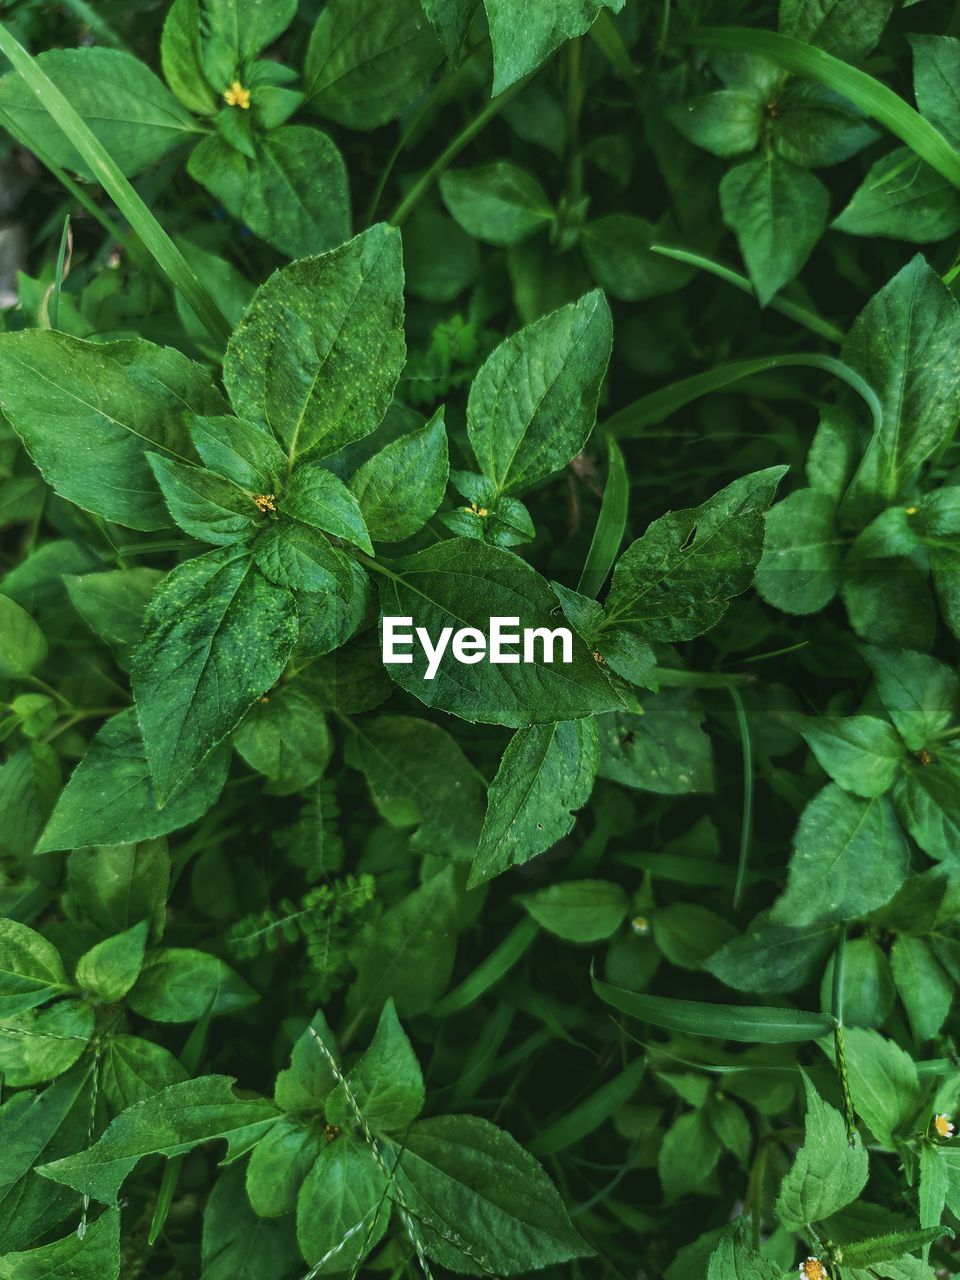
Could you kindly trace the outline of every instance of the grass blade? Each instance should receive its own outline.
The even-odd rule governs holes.
[[[62,287],[65,272],[68,241],[70,240],[70,219],[69,214],[65,217],[61,235],[56,266],[55,277],[49,313],[51,328],[55,329],[59,328],[59,310]]]
[[[657,424],[700,397],[725,388],[741,380],[775,369],[790,367],[806,367],[822,370],[842,380],[862,398],[870,410],[875,430],[879,431],[882,424],[882,408],[875,392],[860,375],[836,358],[813,353],[767,357],[722,365],[667,386],[638,400],[612,416],[605,424],[607,430],[620,438],[630,439],[641,435],[646,427]]]
[[[779,1044],[818,1039],[832,1033],[835,1023],[828,1015],[790,1009],[705,1003],[632,992],[601,981],[591,974],[594,992],[603,1002],[620,1011],[666,1030],[745,1043]]]
[[[749,723],[741,696],[737,688],[731,684],[728,691],[733,702],[742,746],[743,776],[743,800],[740,843],[736,881],[733,896],[734,909],[739,908],[747,877],[752,839],[753,815],[753,790],[754,786],[752,742]]]
[[[541,1157],[554,1154],[570,1146],[595,1130],[631,1099],[641,1082],[647,1066],[646,1059],[641,1057],[634,1060],[616,1077],[602,1086],[572,1110],[542,1130],[529,1145],[530,1151]]]
[[[650,251],[709,273],[747,294],[755,298],[755,289],[748,278],[725,265],[698,253],[672,246],[651,244]],[[842,330],[805,307],[777,296],[766,305],[771,309],[801,324],[815,334],[837,344],[842,343],[845,335]]]
[[[230,334],[230,326],[212,297],[115,162],[67,99],[4,25],[0,22],[0,50],[83,158],[104,189],[153,257],[171,285],[183,295],[218,345],[225,346]]]
[[[623,454],[613,439],[608,437],[608,471],[599,515],[577,590],[595,600],[612,568],[622,541],[626,524],[629,493],[629,484]]]
[[[894,92],[877,79],[824,51],[802,41],[771,31],[740,28],[700,28],[682,38],[705,48],[754,52],[767,57],[789,72],[816,80],[844,96],[896,136],[955,187],[960,188],[960,154],[937,129]]]
[[[467,1008],[504,977],[523,956],[539,932],[539,926],[532,920],[528,918],[519,923],[495,949],[455,988],[432,1007],[434,1016],[443,1017]]]

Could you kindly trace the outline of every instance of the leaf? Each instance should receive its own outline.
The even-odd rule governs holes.
[[[36,848],[41,852],[120,842],[133,843],[159,837],[188,825],[205,814],[220,795],[226,779],[230,753],[225,749],[214,750],[188,780],[183,789],[162,809],[156,805],[154,788],[135,711],[130,708],[110,718],[96,735],[62,791]]]
[[[914,88],[919,112],[955,145],[960,139],[960,96],[957,91],[957,71],[960,66],[960,42],[953,36],[913,35],[909,38],[913,51]]]
[[[772,922],[765,912],[756,918],[742,935],[726,942],[703,962],[703,967],[724,984],[737,990],[778,994],[794,990],[806,984],[819,969],[835,943],[835,930],[833,926],[819,924],[796,928]]]
[[[690,270],[651,250],[651,246],[658,237],[657,229],[644,219],[624,214],[610,214],[588,222],[582,232],[581,245],[585,259],[595,282],[614,298],[629,302],[644,301],[680,289],[692,278]]]
[[[305,69],[305,84],[309,105],[321,115],[355,129],[372,129],[393,119],[423,90],[443,53],[418,0],[396,0],[387,7],[374,0],[330,0],[319,17],[311,35]]]
[[[226,415],[217,417],[190,415],[187,422],[191,442],[205,465],[213,472],[256,494],[276,493],[286,472],[286,457],[266,425]]]
[[[415,848],[466,859],[474,854],[482,820],[482,780],[452,736],[439,726],[418,718],[394,714],[355,723],[346,747],[347,762],[365,774],[376,810],[393,826],[417,828],[412,840]]]
[[[712,1172],[721,1154],[721,1144],[709,1125],[705,1111],[699,1110],[686,1113],[678,1117],[665,1134],[658,1156],[658,1169],[666,1203],[671,1204],[688,1192],[698,1188]]]
[[[26,1011],[70,990],[57,948],[40,934],[13,919],[0,919],[0,1018]]]
[[[453,538],[397,562],[380,584],[381,616],[410,617],[436,639],[446,627],[474,627],[485,634],[492,616],[519,619],[513,630],[557,629],[556,600],[548,584],[516,555],[468,538]],[[426,654],[414,652],[412,665],[385,663],[389,675],[399,686],[430,707],[438,707],[464,719],[514,727],[577,718],[613,708],[619,700],[586,645],[572,635],[570,663],[543,663],[544,643],[534,648],[535,662],[515,665],[461,665],[447,651],[433,680],[425,680]]]
[[[154,839],[147,841],[78,849],[71,854],[68,863],[68,884],[70,897],[94,926],[105,934],[115,934],[128,929],[143,919],[152,920],[154,938],[162,934],[171,870],[171,862],[165,840]]]
[[[902,934],[896,938],[890,954],[891,969],[898,993],[906,1011],[914,1037],[918,1042],[928,1040],[937,1034],[949,1013],[953,999],[954,985],[935,958],[925,940]]]
[[[148,451],[146,457],[162,493],[173,522],[186,533],[205,542],[227,546],[249,540],[257,530],[258,508],[252,496],[230,481],[204,468],[182,463]]]
[[[0,828],[0,846],[25,861],[34,853],[42,829],[54,806],[61,784],[60,766],[54,750],[45,743],[33,743],[10,756],[0,768],[0,813],[2,817]]]
[[[600,631],[627,625],[647,639],[670,641],[693,638],[712,627],[726,612],[729,599],[747,589],[762,549],[763,517],[785,468],[775,467],[739,478],[698,507],[666,514],[650,524],[643,536],[634,542],[618,560],[605,606],[606,616]]]
[[[243,153],[218,134],[206,136],[189,156],[188,171],[242,224],[272,247],[293,258],[302,258],[335,248],[349,238],[351,227],[349,186],[345,164],[338,148],[328,135],[318,129],[285,123],[254,139],[251,156]]]
[[[493,95],[497,95],[541,65],[564,41],[583,35],[593,24],[601,10],[608,9],[617,14],[623,7],[623,0],[555,0],[531,10],[520,0],[484,0],[493,48],[494,68]]]
[[[897,784],[893,796],[898,817],[911,836],[931,858],[951,864],[960,859],[960,754],[943,749],[934,763],[908,762],[904,776]]]
[[[203,1218],[203,1280],[256,1280],[290,1274],[303,1264],[290,1220],[270,1220],[257,1216],[244,1193],[242,1168],[233,1165],[220,1173],[207,1201]]]
[[[834,229],[860,236],[888,236],[920,245],[946,238],[960,229],[960,196],[953,184],[917,157],[907,148],[898,148],[873,164],[860,187],[854,192],[848,204],[831,224]]]
[[[708,956],[731,939],[736,930],[724,918],[704,907],[694,903],[675,902],[656,910],[652,917],[653,937],[658,948],[672,964],[691,970],[699,969]]]
[[[127,177],[135,177],[199,131],[198,127],[144,62],[121,50],[90,47],[75,49],[51,49],[37,57],[36,62],[78,112]],[[77,172],[89,181],[100,177],[81,156],[44,103],[24,90],[20,75],[15,70],[0,79],[0,107],[11,128],[26,146],[35,148],[61,166]]]
[[[713,764],[710,740],[702,727],[704,712],[699,698],[694,691],[665,689],[653,697],[643,700],[642,714],[618,713],[601,717],[597,725],[600,748],[599,776],[632,788],[668,795],[711,792],[713,788]]]
[[[246,1173],[246,1197],[257,1215],[269,1218],[283,1217],[295,1212],[301,1186],[328,1141],[319,1126],[295,1114],[284,1116],[258,1141],[251,1154]]]
[[[721,89],[700,95],[669,109],[669,119],[684,136],[695,145],[723,158],[747,153],[754,150],[758,144],[763,118],[763,105],[757,93],[742,89]]]
[[[432,517],[443,500],[449,472],[448,452],[443,409],[439,408],[425,426],[393,440],[365,461],[351,477],[350,486],[358,504],[370,536],[374,541],[399,542],[413,535]]]
[[[567,941],[582,943],[597,941],[611,936],[624,920],[629,908],[629,901],[625,892],[619,885],[601,880],[572,880],[543,887],[530,894],[522,895],[519,900],[527,912],[543,929]]]
[[[540,183],[524,170],[508,162],[500,161],[470,170],[450,170],[441,176],[439,186],[445,204],[452,217],[471,237],[496,246],[504,247],[521,243],[554,220],[554,211]]]
[[[842,1255],[845,1267],[867,1267],[900,1259],[904,1254],[920,1248],[946,1236],[953,1238],[953,1231],[948,1227],[935,1226],[923,1229],[898,1232],[844,1245]]]
[[[909,867],[909,850],[898,825],[890,801],[883,797],[866,800],[852,797],[831,783],[818,792],[803,811],[795,834],[787,887],[773,908],[772,919],[793,927],[859,918],[889,901],[900,887]]]
[[[471,1116],[445,1116],[416,1121],[407,1133],[402,1151],[397,1151],[396,1179],[405,1203],[415,1218],[429,1256],[441,1265],[460,1272],[511,1275],[589,1255],[590,1251],[570,1222],[562,1201],[542,1168],[510,1135],[484,1119]],[[436,1221],[456,1225],[453,1233],[433,1227]],[[477,1205],[483,1205],[483,1215],[478,1218]]]
[[[180,1062],[171,1052],[160,1045],[138,1036],[110,1034],[102,1061],[102,1085],[108,1105],[113,1113],[117,1113],[153,1095],[169,1085],[187,1079],[187,1072]]]
[[[629,991],[591,977],[594,992],[605,1003],[627,1014],[664,1029],[745,1043],[778,1044],[816,1039],[833,1031],[833,1022],[828,1016],[803,1011],[756,1006],[727,1005],[684,1000]]]
[[[338,1084],[326,1101],[325,1110],[328,1121],[341,1127],[349,1127],[355,1120],[354,1106],[348,1098],[351,1093],[367,1125],[375,1134],[392,1133],[402,1134],[423,1108],[425,1101],[424,1083],[419,1063],[409,1040],[399,1022],[393,1001],[389,999],[385,1004],[374,1036],[368,1049],[347,1075],[345,1084]]]
[[[150,922],[145,920],[130,929],[96,944],[81,956],[76,965],[76,981],[83,989],[92,992],[106,1003],[113,1003],[122,999],[138,979],[143,965]]]
[[[756,569],[755,586],[761,596],[776,608],[791,614],[810,614],[822,609],[833,599],[839,585],[842,541],[836,522],[836,502],[828,495],[809,488],[793,492],[769,510],[765,522],[763,555]]]
[[[546,850],[569,833],[575,822],[574,814],[590,797],[600,757],[594,721],[586,720],[548,723],[519,729],[508,744],[488,793],[486,816],[467,886],[474,887],[515,866],[522,865]]]
[[[351,947],[350,956],[357,969],[357,976],[348,996],[348,1006],[360,1016],[378,1010],[392,997],[400,1016],[410,1017],[429,1008],[446,988],[453,968],[456,946],[455,930],[457,902],[451,867],[432,877],[388,909],[376,923],[366,925]]]
[[[303,1256],[314,1265],[326,1258],[328,1263],[317,1274],[341,1272],[346,1268],[359,1266],[366,1254],[383,1237],[390,1215],[390,1204],[387,1194],[389,1184],[369,1149],[346,1136],[341,1136],[322,1148],[300,1191],[297,1207],[297,1234]]]
[[[827,225],[829,195],[823,184],[809,172],[782,159],[769,149],[731,168],[721,181],[720,198],[724,223],[735,233],[746,266],[761,306],[766,306],[786,283],[794,278],[804,265]]]
[[[881,796],[891,788],[899,772],[904,756],[903,746],[897,734],[887,722],[872,716],[858,715],[846,717],[795,717],[793,722],[822,767],[841,788],[856,795],[869,798]]]
[[[128,669],[132,650],[142,635],[144,608],[163,575],[161,571],[144,567],[63,576],[70,602],[90,628],[108,644],[115,654],[119,664]]]
[[[848,1026],[843,1034],[850,1090],[855,1110],[882,1146],[889,1150],[896,1149],[895,1137],[913,1117],[920,1102],[920,1087],[916,1067],[909,1055],[895,1043],[874,1031]]]
[[[806,1224],[823,1221],[855,1199],[868,1179],[868,1157],[858,1136],[853,1144],[848,1143],[844,1121],[839,1111],[821,1100],[808,1077],[804,1075],[807,1104],[803,1143],[781,1185],[776,1205],[777,1219],[789,1230],[804,1232]]]
[[[933,657],[900,649],[886,649],[875,646],[863,646],[861,652],[874,674],[880,699],[905,743],[913,751],[922,750],[934,735],[951,724],[960,709],[960,682],[955,672]]]
[[[0,678],[25,679],[42,663],[48,652],[47,642],[40,628],[30,615],[15,602],[0,593]]]
[[[38,1167],[42,1175],[108,1204],[115,1204],[121,1184],[143,1156],[156,1153],[170,1157],[183,1154],[199,1144],[216,1139],[227,1139],[228,1153],[235,1158],[247,1150],[275,1121],[277,1113],[271,1103],[259,1098],[241,1099],[234,1094],[231,1077],[210,1075],[174,1084],[117,1116],[92,1146],[71,1156]]]
[[[647,1063],[645,1058],[636,1058],[616,1076],[603,1085],[581,1103],[539,1132],[530,1146],[533,1153],[539,1156],[551,1155],[568,1148],[597,1129],[620,1110],[636,1093],[646,1071]]]
[[[849,511],[870,516],[899,497],[925,461],[952,437],[960,407],[960,379],[951,357],[960,339],[960,306],[936,274],[918,254],[869,302],[853,324],[843,348],[843,359],[857,371],[869,377],[883,404],[883,423],[868,445],[844,504]]]
[[[724,1233],[719,1244],[710,1256],[705,1280],[781,1280],[782,1268],[771,1258],[765,1257],[750,1247],[746,1240],[745,1220],[740,1217]]]
[[[115,1209],[109,1209],[88,1226],[82,1237],[75,1231],[52,1243],[22,1252],[6,1253],[0,1257],[0,1280],[117,1280],[120,1275],[120,1212]]]
[[[56,331],[29,330],[0,336],[0,406],[48,483],[64,498],[104,518],[135,529],[150,530],[168,527],[172,524],[148,464],[146,450],[160,448],[176,458],[189,457],[189,445],[184,422],[186,411],[216,414],[223,403],[207,372],[178,352],[137,339],[105,343],[87,342]]]
[[[325,532],[359,547],[372,555],[373,549],[357,499],[339,478],[319,464],[302,463],[295,467],[277,505],[277,510],[290,519]]]
[[[212,749],[233,729],[254,700],[270,689],[282,672],[295,642],[297,625],[293,599],[285,588],[271,584],[258,572],[243,549],[226,548],[209,552],[174,569],[156,591],[147,609],[144,637],[134,655],[132,680],[143,738],[158,803],[165,804]]]
[[[196,1021],[208,1014],[215,1015],[233,1012],[248,1005],[258,998],[250,986],[219,958],[204,951],[179,947],[153,949],[127,999],[129,1006],[141,1016],[158,1022],[173,1023]]]
[[[224,382],[236,413],[271,429],[291,459],[310,453],[325,457],[370,433],[382,419],[390,403],[404,359],[401,258],[399,233],[380,223],[335,250],[285,266],[261,286],[229,342],[224,363]]]
[[[302,790],[317,781],[327,768],[333,749],[332,737],[315,697],[297,682],[282,686],[268,697],[257,702],[233,736],[233,745],[245,761],[269,780],[264,793],[283,795]]]
[[[875,47],[894,8],[894,0],[780,0],[779,28],[784,34],[817,46],[851,63],[861,62]]]
[[[594,426],[598,396],[610,356],[612,341],[612,319],[603,295],[598,290],[534,322],[502,342],[483,363],[472,384],[467,407],[467,428],[471,446],[485,477],[495,484],[497,495],[522,491],[541,479],[565,466],[584,446]]]
[[[0,1070],[8,1087],[29,1085],[55,1079],[75,1064],[85,1052],[94,1031],[94,1015],[89,1005],[75,1000],[62,1000],[44,1008],[0,1018]]]

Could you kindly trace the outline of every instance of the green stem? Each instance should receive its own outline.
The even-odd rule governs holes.
[[[733,897],[733,906],[735,910],[739,908],[746,880],[752,840],[753,812],[753,765],[751,733],[748,720],[740,693],[735,686],[729,685],[728,691],[734,705],[742,746],[743,790],[743,801],[740,844],[737,873]]]
[[[470,143],[529,82],[535,72],[531,73],[491,100],[481,111],[476,114],[422,175],[395,209],[389,220],[392,225],[401,226],[420,202],[440,176],[461,151]]]
[[[72,713],[76,710],[72,703],[67,699],[57,690],[39,677],[31,675],[26,677],[27,682],[32,684],[63,706],[67,710]]]

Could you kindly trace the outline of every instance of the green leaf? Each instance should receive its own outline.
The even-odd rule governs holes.
[[[933,657],[901,649],[886,649],[874,646],[863,646],[861,652],[874,674],[880,699],[905,743],[913,751],[921,751],[933,736],[952,723],[960,710],[960,682],[955,672]]]
[[[294,18],[296,7],[294,0],[276,0],[269,4],[246,4],[241,0],[198,0],[194,20],[199,26],[199,43],[205,74],[215,88],[227,87],[243,64],[253,59],[281,36]]]
[[[807,171],[782,159],[773,150],[766,150],[728,170],[721,183],[720,198],[724,223],[736,235],[743,258],[761,306],[766,306],[784,285],[794,278],[802,268],[827,225],[829,202],[828,192],[820,181]]]
[[[252,155],[244,154],[218,134],[207,135],[191,154],[188,165],[190,175],[204,186],[237,220],[274,248],[294,259],[328,251],[349,238],[351,227],[349,184],[345,164],[336,144],[322,131],[307,126],[284,124],[253,140]],[[257,101],[257,90],[252,90],[253,100]]]
[[[960,859],[960,753],[955,749],[941,749],[933,763],[908,762],[904,776],[897,785],[893,797],[899,819],[917,844],[932,858],[951,864]]]
[[[208,1013],[215,1015],[233,1012],[250,1004],[258,998],[250,986],[219,958],[206,952],[182,947],[152,949],[127,999],[129,1006],[142,1017],[158,1022],[173,1023],[196,1021]]]
[[[381,615],[412,618],[436,640],[447,625],[456,630],[470,626],[486,634],[491,616],[518,617],[518,630],[544,628],[551,633],[557,629],[556,600],[546,581],[514,554],[468,538],[453,538],[397,562],[380,583]],[[447,651],[433,680],[425,680],[427,656],[414,648],[412,665],[385,664],[391,679],[426,705],[448,711],[464,719],[513,727],[578,718],[611,709],[618,704],[617,696],[586,645],[576,635],[572,635],[572,663],[543,663],[544,643],[534,646],[535,662],[516,665],[461,664]]]
[[[554,0],[531,9],[520,0],[484,0],[493,48],[494,68],[493,94],[497,95],[537,68],[567,40],[583,35],[592,25],[601,11],[607,9],[619,14],[625,0]]]
[[[923,244],[947,238],[960,229],[960,196],[953,184],[917,157],[907,148],[898,148],[875,162],[847,205],[831,224],[834,229],[859,236],[886,236],[919,244]]]
[[[483,819],[483,781],[451,734],[438,725],[413,717],[395,714],[355,723],[346,745],[346,761],[365,775],[375,807],[391,825],[403,828],[417,826],[412,845],[417,849],[464,858],[473,856]]]
[[[290,592],[265,580],[242,549],[215,550],[174,568],[155,593],[147,609],[145,635],[134,656],[132,679],[144,744],[158,802],[164,804],[208,754],[233,729],[254,700],[270,689],[282,672],[296,639],[296,613]]]
[[[519,729],[508,744],[488,793],[487,812],[468,883],[472,888],[539,855],[569,833],[575,822],[574,812],[588,801],[600,759],[596,729],[592,720],[547,723]]]
[[[953,1238],[953,1231],[948,1227],[934,1226],[929,1228],[896,1232],[842,1246],[842,1260],[845,1268],[871,1267],[878,1264],[900,1259],[904,1255],[945,1237]]]
[[[868,1179],[868,1156],[857,1136],[854,1145],[848,1142],[844,1120],[839,1111],[821,1100],[808,1077],[804,1075],[807,1104],[803,1143],[781,1185],[776,1205],[777,1218],[789,1230],[803,1232],[807,1224],[823,1221],[855,1199]]]
[[[175,1084],[118,1115],[92,1146],[71,1156],[40,1166],[42,1175],[108,1204],[115,1203],[122,1183],[143,1156],[156,1153],[169,1157],[183,1154],[199,1144],[226,1138],[229,1155],[235,1158],[250,1148],[275,1121],[277,1113],[273,1105],[261,1098],[240,1099],[234,1094],[231,1077],[210,1075]]]
[[[605,605],[606,617],[601,630],[627,625],[647,639],[669,641],[694,638],[713,626],[725,614],[730,598],[746,590],[762,550],[763,515],[786,468],[774,467],[742,477],[715,494],[699,507],[669,513],[656,520],[619,558]]]
[[[737,990],[778,994],[794,990],[810,981],[834,945],[836,932],[833,926],[820,924],[797,928],[772,922],[765,913],[756,918],[742,935],[726,942],[703,962],[703,967],[724,984]]]
[[[278,1072],[275,1087],[275,1102],[286,1112],[320,1112],[336,1080],[326,1057],[316,1042],[314,1032],[323,1042],[335,1062],[338,1058],[337,1044],[322,1013],[318,1011],[297,1039],[291,1052],[290,1067]]]
[[[113,1113],[117,1113],[153,1095],[169,1085],[187,1079],[187,1071],[176,1057],[162,1046],[141,1037],[114,1033],[109,1036],[102,1061],[102,1085],[108,1105]]]
[[[875,47],[894,8],[894,0],[781,0],[779,11],[779,28],[783,34],[819,47],[849,62],[857,63],[863,60]]]
[[[714,784],[711,741],[702,728],[705,713],[697,695],[693,690],[663,689],[656,696],[643,700],[642,715],[626,712],[603,716],[597,725],[600,749],[599,776],[633,788],[668,795],[712,792]]]
[[[699,1002],[627,991],[591,976],[594,993],[605,1003],[622,1012],[658,1027],[679,1032],[747,1043],[774,1044],[798,1042],[817,1038],[832,1032],[833,1022],[828,1016],[804,1011],[760,1006],[741,1006]]]
[[[658,1169],[666,1203],[670,1205],[686,1193],[699,1187],[712,1172],[721,1154],[721,1144],[711,1128],[705,1111],[700,1110],[686,1113],[677,1118],[665,1134],[658,1156]]]
[[[310,452],[324,457],[372,432],[387,411],[404,359],[401,258],[399,233],[379,223],[339,248],[283,267],[261,286],[227,346],[223,378],[236,413],[270,427],[292,460]]]
[[[646,1072],[646,1058],[638,1058],[631,1062],[615,1077],[603,1085],[581,1103],[539,1132],[530,1146],[533,1153],[539,1156],[551,1155],[568,1148],[600,1127],[634,1097]]]
[[[144,613],[148,600],[163,576],[162,571],[151,568],[139,567],[79,575],[64,575],[64,581],[70,602],[90,628],[108,644],[124,669],[128,669],[132,651],[142,634]]]
[[[652,917],[653,937],[658,948],[672,964],[691,970],[699,969],[704,960],[734,936],[736,930],[728,921],[707,908],[695,903],[675,902],[656,910]]]
[[[159,809],[135,711],[131,708],[109,719],[97,734],[68,781],[39,839],[38,852],[45,852],[121,842],[145,841],[185,827],[206,813],[219,796],[226,780],[230,754],[225,748],[213,751],[200,765],[174,799]]]
[[[150,922],[145,920],[130,929],[96,944],[81,956],[76,965],[76,980],[79,985],[107,1003],[113,1003],[122,999],[138,979],[143,965]]]
[[[691,270],[650,249],[658,235],[657,229],[644,219],[624,214],[610,214],[588,222],[583,229],[580,242],[584,257],[595,282],[615,299],[631,302],[644,301],[680,289],[691,279]]]
[[[137,339],[95,344],[54,331],[29,330],[0,336],[0,406],[48,483],[63,497],[98,515],[131,528],[149,530],[168,527],[172,524],[148,464],[147,449],[160,448],[180,459],[190,456],[184,420],[186,412],[218,413],[223,402],[206,370],[175,351]]]
[[[951,36],[914,35],[909,38],[913,51],[914,89],[920,114],[956,145],[960,139],[960,96],[957,89],[957,75],[960,68],[960,41]]]
[[[784,612],[804,615],[819,611],[833,599],[839,584],[843,541],[837,528],[835,500],[830,496],[809,488],[796,491],[770,509],[765,521],[763,554],[756,571],[755,587],[764,600]]]
[[[402,1197],[415,1219],[429,1256],[442,1266],[461,1272],[512,1275],[586,1256],[591,1252],[571,1223],[561,1199],[539,1164],[508,1134],[485,1119],[464,1115],[439,1117],[416,1121],[407,1133],[395,1174]],[[439,1230],[432,1224],[456,1223],[455,1233]],[[476,1205],[483,1204],[483,1216],[477,1217]]]
[[[878,1028],[884,1023],[892,1008],[896,995],[886,953],[869,937],[861,937],[845,942],[842,975],[842,998],[845,1024],[849,1027]],[[835,953],[828,961],[821,978],[821,1007],[826,1010],[832,1008],[834,974],[836,959]],[[879,913],[882,919],[896,901],[896,897],[890,905]]]
[[[249,540],[258,529],[258,509],[251,495],[232,482],[204,468],[182,463],[148,451],[146,458],[154,474],[174,523],[191,536],[209,543],[226,546]]]
[[[3,814],[3,824],[0,830],[0,846],[21,859],[29,859],[34,852],[44,824],[54,807],[61,784],[60,766],[54,750],[45,743],[33,743],[11,755],[0,768],[0,810]]]
[[[433,27],[449,59],[456,64],[460,62],[463,47],[481,0],[422,0],[422,6]]]
[[[200,0],[174,0],[164,20],[160,48],[160,56],[164,77],[175,95],[188,110],[201,115],[212,115],[218,106],[218,97],[207,80],[202,61],[200,34]]]
[[[42,663],[48,652],[47,642],[40,628],[30,615],[14,601],[0,594],[0,678],[25,679]]]
[[[792,720],[822,767],[841,788],[858,796],[872,798],[885,794],[892,786],[899,772],[904,756],[904,750],[899,736],[887,722],[872,716],[858,715],[846,717],[797,717]]]
[[[52,1243],[22,1252],[6,1253],[0,1257],[0,1280],[117,1280],[120,1275],[120,1212],[111,1208],[89,1225],[82,1237],[75,1231]]]
[[[89,1005],[73,1000],[61,1000],[47,1007],[0,1018],[0,1067],[6,1087],[17,1087],[51,1080],[61,1075],[76,1063],[85,1052],[94,1031],[94,1015]]]
[[[70,990],[57,948],[40,934],[13,919],[0,919],[0,1018],[26,1011]]]
[[[354,1102],[361,1113],[366,1124],[374,1134],[391,1133],[402,1134],[423,1108],[425,1101],[424,1083],[420,1066],[409,1040],[399,1022],[393,1001],[389,999],[384,1006],[375,1034],[368,1049],[346,1076],[346,1084],[338,1084],[327,1099],[325,1106],[327,1121],[341,1127],[349,1127],[355,1120]]]
[[[303,1257],[314,1266],[323,1259],[327,1260],[318,1275],[358,1267],[367,1253],[383,1236],[390,1216],[389,1183],[369,1149],[348,1137],[342,1135],[322,1148],[300,1191],[297,1206],[297,1234]]]
[[[191,441],[202,461],[214,473],[255,494],[276,493],[285,474],[286,458],[267,426],[231,416],[206,417],[192,415],[186,420]]]
[[[254,563],[270,583],[289,588],[298,593],[305,592],[324,595],[337,589],[348,575],[342,563],[344,556],[323,533],[300,521],[282,515],[268,523],[255,540],[250,549]],[[298,599],[291,598],[299,618]]]
[[[594,426],[599,392],[611,353],[612,322],[607,302],[598,290],[534,322],[502,342],[483,363],[472,385],[467,406],[467,426],[470,442],[484,476],[496,486],[497,495],[522,491],[546,476],[564,467],[584,446]]]
[[[137,176],[200,130],[147,65],[125,51],[91,47],[75,49],[52,49],[39,55],[35,62],[67,98],[127,177]],[[42,101],[25,92],[20,75],[15,70],[0,79],[0,108],[14,133],[29,147],[35,147],[56,164],[75,171],[89,181],[100,176],[78,152]]]
[[[350,956],[357,969],[357,977],[347,997],[350,1008],[368,1016],[379,1009],[392,997],[400,1016],[409,1017],[430,1008],[446,988],[453,968],[456,946],[455,928],[457,905],[452,869],[448,868],[428,880],[388,909],[379,920],[366,926],[351,947]]]
[[[448,211],[458,224],[473,238],[501,247],[519,244],[553,221],[555,214],[550,202],[540,183],[524,170],[508,162],[500,161],[493,164],[468,170],[451,170],[440,177],[440,190]]]
[[[952,438],[960,408],[960,378],[952,356],[960,339],[960,307],[940,278],[918,254],[867,305],[853,324],[843,349],[843,358],[856,370],[869,378],[883,405],[883,425],[870,441],[845,502],[850,511],[870,516],[899,497],[925,461]]]
[[[746,1219],[740,1218],[725,1231],[717,1247],[710,1256],[705,1280],[782,1280],[782,1269],[773,1259],[763,1256],[750,1247],[746,1240]]]
[[[288,518],[351,543],[372,554],[373,550],[361,510],[355,496],[338,477],[321,465],[313,463],[302,463],[295,467],[276,509]]]
[[[302,1266],[302,1259],[290,1220],[270,1220],[257,1216],[244,1192],[242,1167],[234,1166],[221,1172],[207,1201],[203,1217],[203,1280],[247,1280],[263,1280],[280,1275],[290,1275]]]
[[[862,799],[849,795],[831,782],[805,806],[795,833],[787,886],[771,912],[774,920],[794,927],[859,918],[889,901],[900,887],[909,867],[909,850],[888,798]]]
[[[723,89],[704,94],[671,108],[668,113],[671,121],[690,142],[723,158],[739,155],[754,150],[758,143],[763,119],[763,104],[756,93],[738,89]]]
[[[931,1039],[940,1030],[951,1008],[954,992],[954,984],[938,962],[924,939],[901,934],[896,939],[890,953],[891,969],[898,993],[906,1011],[914,1037],[919,1042]]]
[[[882,1146],[893,1151],[896,1146],[895,1138],[913,1117],[920,1103],[920,1086],[915,1064],[908,1054],[896,1044],[875,1031],[848,1026],[843,1034],[850,1090],[855,1110]]]
[[[604,880],[572,880],[547,886],[520,897],[519,901],[531,917],[544,929],[562,939],[578,943],[595,942],[611,936],[625,919],[629,906],[629,900],[624,890],[618,885]]]
[[[330,0],[317,20],[310,39],[305,69],[305,84],[309,104],[318,114],[354,129],[372,129],[393,119],[424,89],[443,52],[418,0],[394,0],[388,7],[375,0]]]
[[[327,768],[333,748],[330,732],[315,697],[297,682],[283,686],[255,704],[233,736],[233,745],[245,761],[269,780],[264,793],[282,796],[304,789],[319,779]]]
[[[96,928],[107,934],[114,934],[127,930],[143,919],[151,919],[155,938],[162,934],[171,870],[170,858],[165,840],[154,839],[136,843],[127,843],[78,849],[71,854],[68,864],[68,886],[71,899]]]
[[[262,1217],[275,1218],[294,1213],[301,1186],[326,1144],[326,1138],[316,1122],[308,1123],[298,1115],[285,1115],[257,1143],[252,1152],[246,1175],[246,1192],[252,1209]]]
[[[443,499],[449,472],[447,440],[444,424],[444,412],[441,406],[423,428],[405,434],[387,444],[363,463],[350,479],[350,487],[357,501],[370,536],[374,541],[399,542],[413,535],[433,516]]]

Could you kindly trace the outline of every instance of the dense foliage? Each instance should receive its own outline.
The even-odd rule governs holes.
[[[960,7],[934,0],[263,0],[177,0],[167,6],[25,0],[4,6],[0,87],[3,329],[0,338],[0,1280],[311,1280],[316,1275],[633,1277],[702,1280],[916,1280],[953,1274],[960,1201],[955,989],[960,979],[960,305]],[[408,616],[431,634],[504,616],[576,633],[571,663],[503,665],[382,661],[379,615]]]

